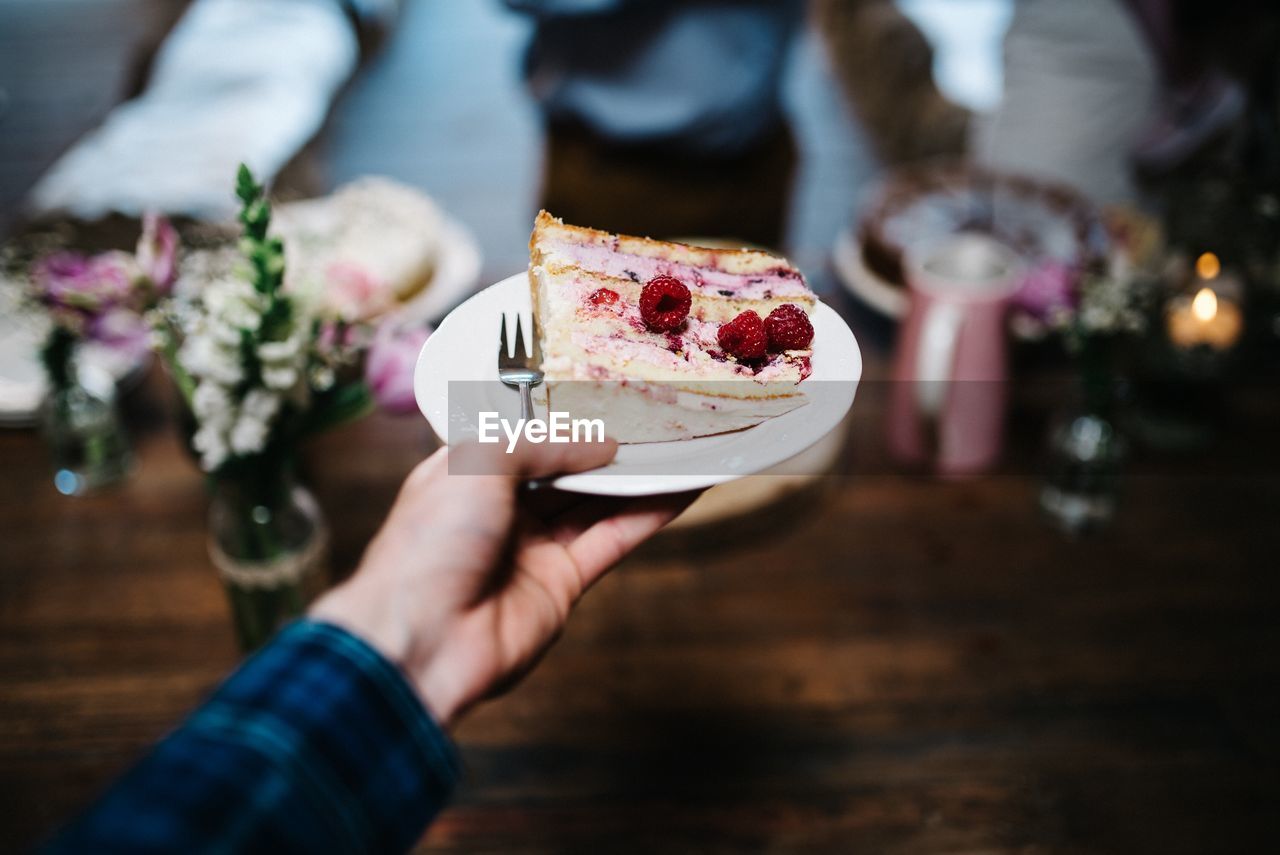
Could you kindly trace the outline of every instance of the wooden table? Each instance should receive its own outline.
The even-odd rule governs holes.
[[[1219,446],[1192,459],[1139,454],[1129,467],[1117,524],[1097,538],[1071,542],[1050,529],[1036,512],[1037,463],[1054,389],[1037,381],[1060,370],[1021,365],[1009,459],[995,474],[952,484],[901,473],[887,464],[880,435],[885,387],[871,381],[859,393],[840,474],[756,524],[659,541],[607,578],[583,603],[560,643],[518,690],[472,714],[455,733],[469,770],[466,784],[423,841],[423,851],[569,851],[1164,852],[1276,851],[1275,807],[1280,791],[1279,466],[1280,400],[1265,390],[1233,396],[1236,417]],[[164,380],[157,372],[127,400],[139,466],[122,488],[77,500],[54,492],[39,439],[29,431],[0,431],[0,847],[16,848],[47,832],[105,785],[206,694],[237,660],[226,603],[206,553],[203,483],[175,436]],[[304,166],[322,184],[372,170],[424,185],[480,235],[490,281],[519,268],[537,189],[539,134],[513,74],[523,25],[486,4],[411,4],[398,40],[353,84]],[[805,46],[789,88],[801,156],[787,241],[794,257],[852,320],[868,357],[868,377],[884,377],[887,327],[833,292],[824,256],[870,167]],[[407,470],[433,446],[422,421],[376,416],[323,437],[308,451],[309,474],[333,527],[336,566],[352,567]]]

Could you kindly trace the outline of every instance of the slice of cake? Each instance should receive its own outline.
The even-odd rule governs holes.
[[[531,240],[530,287],[540,334],[549,407],[577,418],[603,418],[606,432],[622,442],[648,442],[690,438],[746,428],[805,404],[801,383],[809,374],[813,329],[807,318],[816,301],[799,271],[783,259],[760,251],[701,248],[566,225],[544,211],[538,214]]]

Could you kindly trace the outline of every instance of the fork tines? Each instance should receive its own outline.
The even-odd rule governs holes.
[[[500,360],[509,364],[516,364],[538,366],[541,361],[541,355],[540,344],[538,340],[536,320],[533,324],[530,336],[530,345],[526,345],[524,338],[522,318],[517,314],[514,326],[514,353],[509,346],[507,318],[505,312],[501,319],[499,348],[500,352]]]
[[[529,353],[525,346],[522,330],[521,318],[517,315],[515,330],[515,355],[517,359],[523,360],[527,360]]]

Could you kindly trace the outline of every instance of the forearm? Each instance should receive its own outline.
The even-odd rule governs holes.
[[[356,637],[331,625],[303,622],[286,629],[276,641],[244,665],[210,699],[53,843],[54,851],[180,851],[270,849],[306,851],[405,851],[414,843],[443,804],[460,773],[454,750],[395,667]]]

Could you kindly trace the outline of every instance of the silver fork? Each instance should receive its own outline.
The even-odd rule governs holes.
[[[532,388],[542,382],[544,376],[541,369],[542,357],[535,324],[531,334],[532,344],[531,353],[526,353],[520,319],[517,315],[515,327],[515,354],[509,356],[506,318],[505,313],[502,318],[498,364],[499,378],[504,384],[518,388],[521,396],[521,418],[529,421],[533,416]]]

